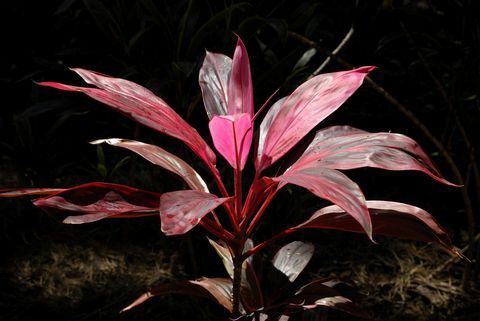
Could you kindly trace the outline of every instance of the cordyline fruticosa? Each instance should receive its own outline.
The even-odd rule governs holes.
[[[93,144],[105,143],[130,150],[154,164],[176,174],[184,180],[189,189],[160,194],[121,185],[97,182],[63,189],[53,188],[2,189],[0,196],[43,195],[32,203],[49,212],[63,212],[68,215],[64,223],[81,224],[108,218],[128,218],[159,215],[163,232],[167,235],[184,234],[198,225],[218,240],[210,242],[222,258],[230,278],[205,278],[154,287],[127,308],[135,306],[152,296],[167,293],[186,293],[209,298],[226,308],[232,317],[271,319],[287,318],[295,310],[325,306],[340,309],[356,315],[363,315],[337,287],[338,282],[327,279],[313,281],[279,303],[265,296],[260,285],[261,281],[249,259],[253,254],[282,237],[303,229],[332,229],[366,234],[370,239],[375,234],[436,243],[459,256],[445,231],[429,213],[415,206],[395,202],[375,200],[366,201],[358,185],[340,171],[363,167],[372,167],[390,170],[414,170],[423,172],[441,183],[455,185],[443,179],[423,149],[411,138],[395,133],[371,133],[348,126],[334,126],[318,130],[310,144],[292,165],[275,177],[263,176],[264,172],[291,150],[315,127],[338,108],[357,90],[372,67],[368,66],[346,71],[318,75],[301,84],[291,95],[281,98],[271,106],[254,135],[254,121],[263,107],[255,113],[249,59],[243,42],[238,38],[233,58],[217,53],[208,52],[198,75],[213,145],[233,169],[234,191],[228,191],[216,166],[216,155],[202,137],[164,101],[145,88],[130,81],[111,77],[83,69],[72,69],[87,83],[95,87],[80,87],[50,82],[39,84],[67,91],[82,92],[142,124],[183,141],[206,165],[214,179],[218,195],[212,194],[203,178],[185,161],[157,146],[127,139],[116,138],[97,140]],[[250,239],[270,203],[278,191],[287,184],[297,185],[334,204],[318,210],[302,223],[291,227],[256,245]],[[285,275],[286,282],[293,282],[311,257],[313,246],[294,241],[278,252],[273,261],[275,269]],[[243,172],[255,136],[253,159],[255,174],[244,199],[242,189]],[[219,207],[224,209],[217,215],[214,210]]]

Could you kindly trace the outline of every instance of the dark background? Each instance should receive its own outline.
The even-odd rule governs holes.
[[[446,228],[459,248],[466,246],[476,234],[480,196],[480,174],[478,170],[480,43],[479,4],[473,0],[417,1],[238,1],[68,0],[63,1],[4,1],[1,12],[0,84],[2,101],[0,112],[0,187],[62,187],[94,181],[116,182],[160,192],[183,188],[177,179],[125,151],[107,147],[97,148],[87,143],[92,140],[113,137],[131,138],[157,144],[187,160],[202,172],[202,165],[178,142],[141,126],[82,95],[40,87],[34,82],[51,81],[82,84],[68,67],[80,67],[131,80],[147,87],[163,98],[206,138],[208,134],[197,78],[205,49],[232,55],[237,32],[245,42],[250,56],[257,109],[277,87],[280,97],[289,93],[309,76],[327,57],[319,51],[308,60],[300,58],[310,48],[291,36],[293,32],[313,41],[326,50],[334,50],[353,24],[355,33],[338,55],[354,66],[378,65],[371,78],[402,104],[403,112],[372,87],[365,85],[338,111],[321,125],[346,124],[367,130],[400,132],[417,140],[430,155],[448,180],[465,184],[463,190],[444,186],[419,173],[389,172],[367,169],[347,173],[362,187],[367,198],[403,201],[428,209]],[[178,296],[158,300],[128,314],[118,315],[117,311],[156,280],[217,276],[223,273],[201,232],[195,231],[182,238],[166,238],[160,232],[158,220],[108,221],[85,226],[64,226],[59,218],[46,215],[23,200],[1,200],[0,236],[2,255],[0,317],[6,320],[20,320],[43,316],[52,320],[169,319],[185,318],[206,319],[208,315],[222,313],[203,301],[194,301]],[[304,218],[323,204],[298,188],[289,188],[280,195],[265,218],[268,222],[255,236],[261,239]],[[368,254],[375,250],[361,237],[320,232],[296,236],[318,243],[328,243],[328,254],[319,247],[318,264],[335,264],[334,254],[361,246]],[[466,277],[461,262],[449,277],[473,292],[477,286],[478,269],[474,261]],[[349,69],[332,59],[323,72]],[[387,320],[390,313],[379,308],[378,316]],[[479,251],[466,251],[473,260]]]

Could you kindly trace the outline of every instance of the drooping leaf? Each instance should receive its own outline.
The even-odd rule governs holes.
[[[298,276],[304,269],[310,260],[313,255],[314,251],[314,246],[310,243],[306,243],[299,241],[294,241],[283,246],[275,255],[272,261],[273,266],[281,272],[288,278],[290,282],[294,282]]]
[[[234,270],[234,266],[233,262],[232,255],[226,244],[221,244],[209,238],[208,239],[208,240],[210,244],[215,250],[221,259],[224,266],[227,272],[231,279],[233,279]]]
[[[147,89],[130,81],[123,79],[111,77],[83,69],[77,68],[72,70],[78,74],[89,84],[97,86],[98,88],[72,86],[53,82],[43,82],[39,85],[47,86],[63,90],[70,91],[82,92],[95,99],[132,118],[138,122],[161,132],[181,140],[197,155],[209,165],[214,165],[216,161],[216,156],[197,131],[184,120],[165,102]]]
[[[122,185],[106,183],[95,182],[66,189],[62,191],[43,198],[36,199],[33,203],[37,206],[48,212],[57,213],[61,213],[69,215],[64,221],[64,223],[75,224],[80,224],[92,222],[111,217],[137,217],[154,215],[158,215],[158,211],[160,194]]]
[[[147,292],[143,294],[128,306],[121,311],[123,312],[129,310],[143,303],[149,299],[155,296],[170,294],[186,294],[209,299],[222,306],[230,312],[232,312],[232,299],[231,301],[232,284],[231,280],[223,278],[204,278],[194,281],[185,281],[173,283],[157,285]]]
[[[64,191],[66,189],[64,188],[2,188],[4,189],[0,189],[0,198],[5,197],[5,198],[16,197],[35,195],[49,195]]]
[[[161,230],[167,235],[177,235],[184,234],[197,225],[204,216],[217,207],[230,199],[231,198],[219,198],[212,194],[194,190],[183,190],[161,194],[160,200],[160,208]]]
[[[323,74],[312,78],[301,85],[281,103],[270,109],[263,122],[269,123],[269,126],[261,126],[259,147],[257,151],[256,164],[257,171],[261,171],[275,162],[286,153],[319,123],[342,105],[356,90],[362,83],[365,77],[374,67],[367,66],[348,71]]]
[[[339,286],[340,282],[328,278],[313,281],[300,288],[295,294],[294,296],[287,300],[289,309],[294,309],[298,308],[303,309],[312,309],[321,306],[331,308],[345,312],[358,317],[369,318],[370,316],[355,303],[354,303],[349,295],[352,291],[349,287],[346,294],[345,294],[342,287]]]
[[[250,64],[248,54],[244,44],[240,37],[237,36],[237,42],[236,47],[232,61],[231,74],[228,84],[228,97],[227,114],[232,115],[245,113],[250,115],[250,119],[253,119],[254,112],[253,93],[253,88],[250,69]]]
[[[450,185],[457,186],[443,179],[427,155],[419,145],[412,139],[404,135],[392,133],[371,133],[347,126],[333,126],[317,132],[313,140],[299,159],[292,165],[291,169],[297,168],[301,168],[315,162],[319,166],[329,168],[347,170],[362,167],[372,167],[390,170],[413,170],[422,171],[438,181]]]
[[[337,205],[349,214],[356,221],[357,221],[370,238],[372,237],[372,227],[369,213],[365,202],[365,198],[362,192],[356,183],[340,172],[333,169],[319,167],[314,164],[309,167],[305,167],[301,169],[288,171],[281,176],[272,178],[275,181],[293,184],[303,187],[307,189],[316,195],[329,201]]]
[[[227,114],[228,97],[228,86],[232,65],[232,59],[224,54],[212,53],[207,51],[204,61],[199,73],[199,83],[201,88],[204,105],[209,119],[212,119],[214,116]]]
[[[128,149],[136,153],[152,163],[170,171],[178,175],[187,183],[190,188],[208,193],[208,188],[206,184],[199,174],[188,164],[180,158],[172,154],[157,146],[132,140],[124,139],[112,138],[110,139],[104,139],[91,142],[93,144],[107,143],[108,144]]]
[[[402,203],[386,201],[366,201],[372,221],[372,228],[373,234],[396,237],[400,238],[420,241],[437,243],[455,255],[461,255],[453,246],[449,237],[445,230],[439,225],[431,214],[420,208],[410,205]],[[344,210],[337,206],[333,205],[321,209],[317,211],[306,221],[294,227],[293,229],[313,228],[338,230],[359,233],[363,232],[362,227],[349,215]]]
[[[214,145],[217,150],[228,162],[233,168],[242,170],[245,165],[251,145],[253,133],[252,128],[253,123],[252,123],[250,115],[245,113],[243,114],[239,114],[223,116],[214,116],[209,123],[209,127]],[[238,156],[238,165],[237,162],[237,154]]]

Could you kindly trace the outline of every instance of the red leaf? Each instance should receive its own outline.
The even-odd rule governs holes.
[[[319,75],[307,81],[301,85],[288,97],[280,103],[275,104],[266,115],[260,130],[260,138],[256,161],[256,167],[259,172],[271,165],[291,149],[295,145],[311,130],[319,123],[342,105],[362,83],[365,76],[375,67],[363,67],[353,70]]]
[[[184,190],[165,193],[160,197],[160,207],[161,229],[167,235],[179,235],[187,232],[198,224],[203,217],[211,211],[232,198],[219,198],[215,195],[199,191],[191,190]]]
[[[367,201],[366,203],[369,209],[372,222],[372,230],[374,234],[397,237],[407,239],[428,242],[434,242],[445,248],[453,254],[460,255],[458,251],[453,246],[449,237],[444,229],[439,225],[431,214],[420,208],[410,205],[396,202],[382,201]],[[351,232],[362,233],[363,229],[354,219],[338,206],[332,205],[321,209],[314,213],[308,220],[301,224],[292,228],[296,230],[306,228],[331,229]]]
[[[144,143],[132,140],[112,138],[110,139],[97,140],[90,143],[95,144],[106,143],[108,144],[128,149],[136,153],[152,163],[162,167],[180,176],[187,183],[190,188],[201,191],[208,192],[208,188],[206,184],[199,174],[188,164],[180,158],[172,154],[157,146]]]
[[[370,217],[365,201],[364,195],[356,183],[350,180],[347,176],[336,170],[325,168],[311,166],[296,170],[288,171],[279,177],[271,178],[275,181],[294,184],[306,188],[316,195],[330,201],[343,209],[357,221],[371,239],[372,233],[372,229]]]
[[[228,97],[227,114],[232,115],[244,113],[249,114],[252,120],[254,115],[253,94],[253,88],[251,76],[249,58],[243,41],[237,35],[237,43],[232,62],[231,73],[228,84]]]
[[[96,182],[77,186],[62,191],[43,198],[36,199],[33,203],[37,206],[48,212],[58,213],[75,214],[75,216],[70,216],[65,219],[63,223],[78,224],[87,223],[110,217],[139,217],[152,214],[152,212],[158,213],[160,194],[154,193],[122,185]]]
[[[345,294],[341,287],[337,285],[344,284],[344,283],[328,279],[321,279],[310,282],[301,288],[296,292],[295,296],[287,300],[290,309],[300,308],[305,309],[310,309],[322,306],[331,308],[345,312],[358,317],[369,318],[369,314],[364,311],[355,303],[354,303],[349,295],[352,291],[350,287],[347,286],[349,293]]]
[[[347,126],[333,126],[317,132],[314,139],[299,159],[292,165],[291,169],[300,168],[307,166],[312,163],[316,163],[318,166],[336,169],[352,169],[362,167],[374,167],[389,170],[413,170],[422,171],[438,181],[449,185],[458,186],[443,179],[427,155],[419,145],[415,141],[408,137],[400,134],[390,133],[371,133]]]
[[[64,188],[3,188],[5,189],[0,189],[0,198],[3,197],[7,198],[10,197],[16,197],[34,195],[49,195],[64,191],[66,189]]]
[[[163,133],[182,140],[197,155],[208,164],[215,164],[216,160],[216,156],[197,131],[184,120],[165,102],[147,89],[139,85],[127,80],[106,76],[95,72],[77,68],[72,70],[78,74],[89,84],[97,86],[98,88],[79,87],[50,82],[42,82],[40,85],[53,87],[61,90],[83,92],[94,99],[106,104],[114,109],[123,113],[140,123]]]
[[[194,281],[185,281],[167,284],[162,284],[154,287],[149,291],[143,294],[127,307],[122,310],[122,312],[129,310],[141,304],[154,296],[169,294],[186,294],[209,299],[221,305],[230,312],[232,312],[232,299],[231,301],[232,284],[231,280],[223,278],[204,278]]]

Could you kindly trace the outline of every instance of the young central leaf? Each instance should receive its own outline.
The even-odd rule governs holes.
[[[251,115],[243,113],[229,116],[216,116],[210,121],[209,126],[215,148],[228,162],[233,168],[242,170],[244,168],[252,141],[252,126]]]

